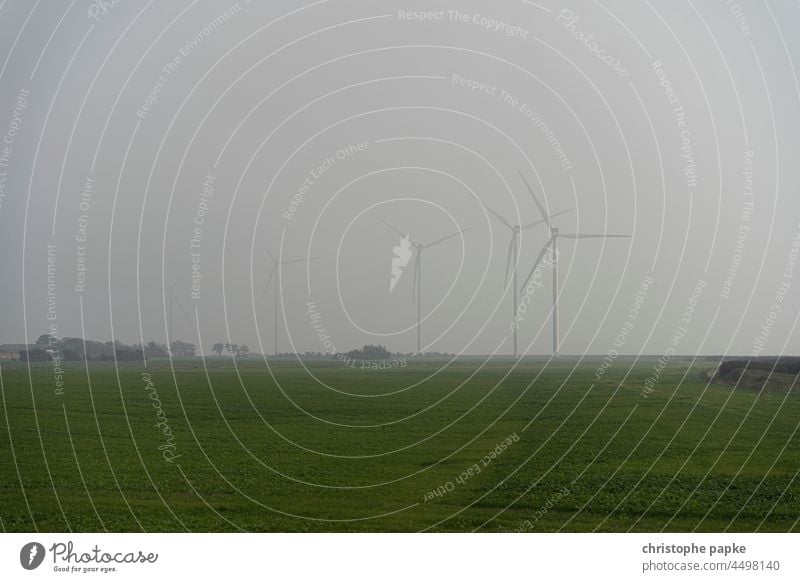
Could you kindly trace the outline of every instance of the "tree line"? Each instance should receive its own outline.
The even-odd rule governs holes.
[[[141,361],[151,358],[166,358],[170,356],[178,358],[190,358],[196,356],[196,345],[191,343],[176,339],[168,345],[153,341],[142,344],[128,345],[118,340],[103,342],[81,338],[69,337],[57,339],[48,334],[43,334],[36,340],[35,344],[19,352],[20,360],[29,362],[46,361],[56,357],[63,361]]]
[[[242,358],[250,355],[250,348],[245,344],[215,343],[210,349],[219,356],[221,356],[223,352],[228,352],[235,358]]]

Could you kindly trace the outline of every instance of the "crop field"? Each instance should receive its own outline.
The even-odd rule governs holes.
[[[227,357],[190,360],[119,364],[65,364],[63,394],[56,393],[53,365],[3,364],[0,424],[0,527],[5,531],[611,531],[798,531],[800,511],[800,401],[795,393],[768,393],[704,383],[708,362],[672,361],[649,393],[642,390],[655,361],[617,362],[596,381],[597,361],[527,359],[514,366],[511,361],[410,362],[405,367],[364,371],[322,361],[247,360],[234,366]]]

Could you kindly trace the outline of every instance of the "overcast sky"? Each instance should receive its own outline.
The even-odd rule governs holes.
[[[102,9],[87,0],[56,4],[8,0],[0,8],[0,166],[0,342],[31,341],[46,332],[128,342],[176,337],[208,347],[217,341],[247,343],[253,351],[272,351],[276,289],[280,351],[326,351],[314,323],[340,352],[370,342],[403,352],[415,351],[417,307],[412,301],[414,257],[403,267],[391,292],[392,259],[402,239],[385,222],[423,244],[470,229],[422,252],[422,349],[470,354],[511,353],[511,322],[518,317],[520,352],[543,355],[551,350],[552,269],[545,265],[521,314],[504,279],[510,232],[484,205],[519,225],[542,218],[518,170],[551,214],[572,209],[551,222],[563,233],[629,234],[632,238],[558,240],[562,354],[663,353],[675,338],[678,354],[798,354],[799,271],[790,254],[800,229],[800,97],[796,69],[800,50],[798,2],[544,2],[322,1],[312,2],[120,2]],[[544,224],[522,232],[519,248],[520,286],[550,234]],[[288,260],[316,257],[310,262],[284,265],[263,294],[273,263],[270,254]]]

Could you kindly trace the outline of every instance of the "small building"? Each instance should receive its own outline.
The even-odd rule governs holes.
[[[31,346],[23,344],[4,344],[0,346],[0,360],[6,361],[13,360],[20,360],[20,352],[28,349],[32,349],[36,346]]]

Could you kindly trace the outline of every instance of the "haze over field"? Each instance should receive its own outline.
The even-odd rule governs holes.
[[[34,341],[41,333],[126,341],[185,339],[208,351],[215,341],[246,342],[254,352],[273,352],[274,292],[279,289],[279,351],[327,351],[320,328],[339,352],[373,342],[403,353],[416,350],[417,307],[412,301],[414,255],[387,223],[423,244],[470,229],[423,252],[422,350],[469,354],[512,353],[511,320],[518,315],[520,353],[550,353],[551,268],[544,266],[523,313],[512,312],[512,291],[504,283],[510,233],[486,206],[516,226],[543,218],[519,175],[520,170],[550,214],[572,209],[552,221],[563,232],[628,234],[632,239],[559,240],[561,351],[565,354],[647,353],[760,354],[799,353],[796,255],[800,244],[798,57],[798,3],[604,3],[368,2],[322,0],[318,2],[120,3],[101,10],[88,1],[53,9],[11,1],[0,8],[0,140],[0,243],[4,276],[0,280],[0,343]],[[520,234],[519,277],[525,278],[549,235],[542,224]],[[309,262],[282,265],[264,294],[274,264],[269,252],[282,261],[317,257]]]
[[[46,559],[55,566],[72,532],[90,532],[96,548],[115,545],[100,532],[647,532],[643,544],[595,537],[545,553],[561,577],[573,566],[600,581],[604,563],[617,581],[635,572],[693,570],[758,570],[792,579],[791,547],[746,534],[800,529],[800,336],[800,79],[800,2],[576,0],[566,5],[545,1],[319,0],[134,2],[79,0],[69,2],[0,1],[0,530],[27,534],[15,551],[0,551],[26,571],[42,564],[47,532],[60,532]],[[473,577],[507,579],[514,546],[457,542],[458,555],[424,545],[435,564],[463,565]],[[351,559],[347,547],[315,562],[330,580],[341,563],[350,582],[389,564],[400,579],[396,545],[385,560],[357,544]],[[735,533],[747,556],[667,554],[665,532],[687,533],[686,543],[722,543],[692,533]],[[197,563],[207,577],[218,560],[225,575],[263,562],[263,548],[247,549],[221,550]],[[186,577],[196,559],[148,536],[140,540]],[[274,546],[269,571],[283,558],[293,578],[308,562]],[[401,565],[435,573],[415,546],[405,546]]]

